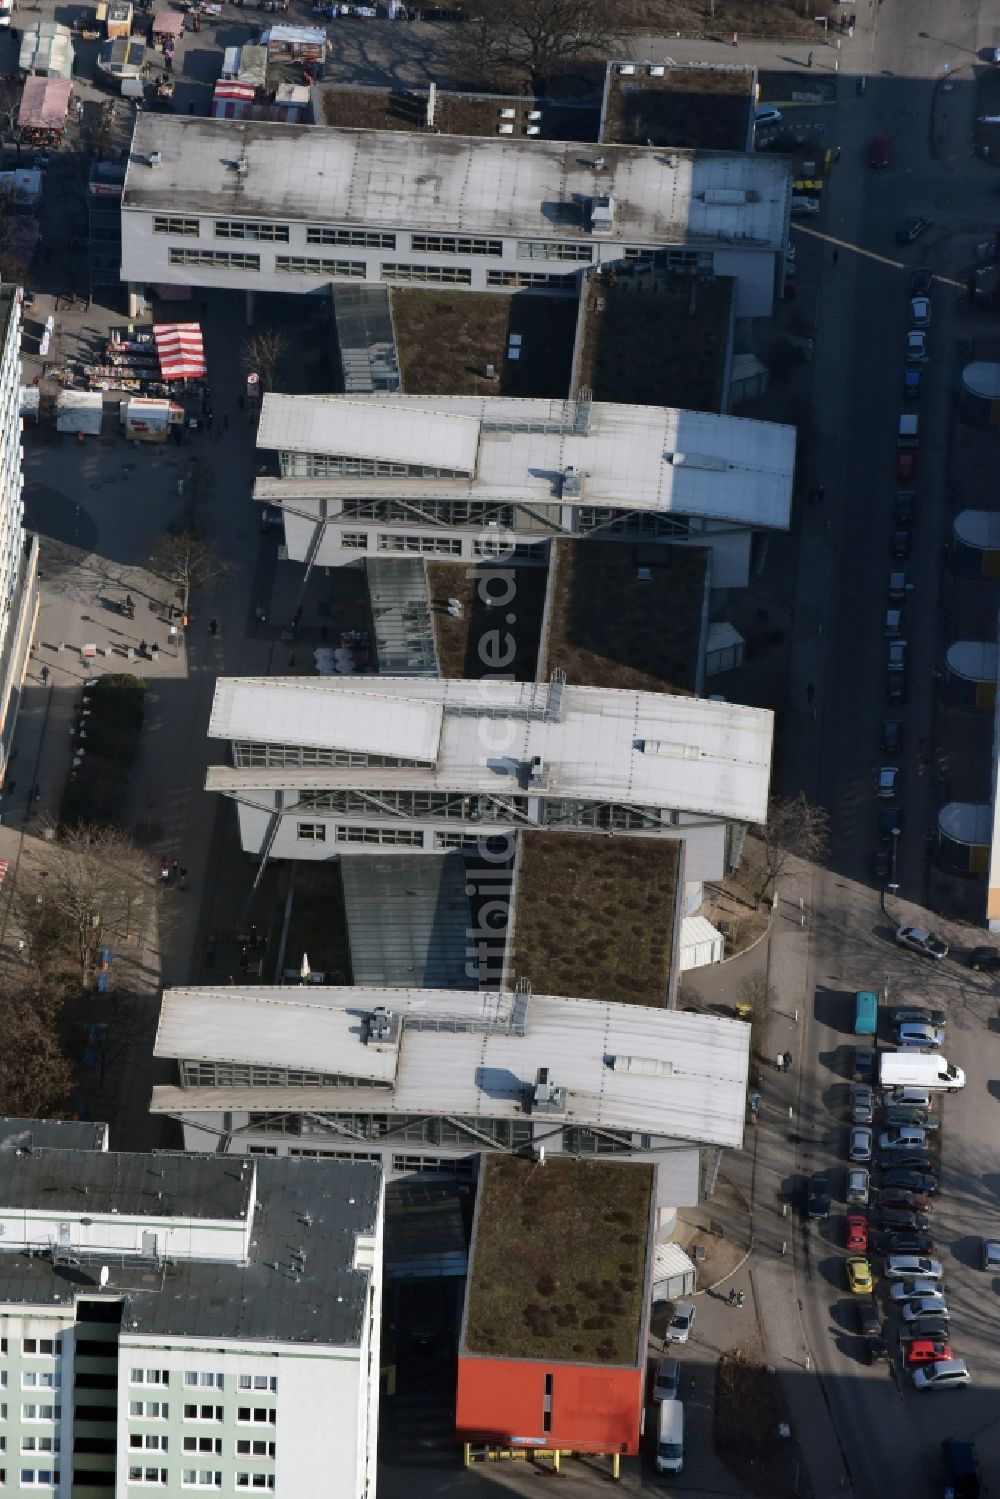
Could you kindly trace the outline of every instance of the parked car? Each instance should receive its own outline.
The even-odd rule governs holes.
[[[911,216],[901,222],[897,228],[895,236],[897,244],[908,244],[913,242],[923,234],[933,223],[932,219],[921,216]]]
[[[266,505],[261,506],[259,518],[259,528],[262,533],[284,530],[284,512],[282,507]]]
[[[867,1357],[870,1364],[890,1362],[890,1358],[888,1345],[883,1337],[871,1337],[866,1340]]]
[[[782,114],[780,110],[772,106],[764,106],[757,107],[755,114],[755,126],[759,126],[770,125],[780,123],[782,118]]]
[[[790,202],[790,214],[794,217],[817,215],[820,211],[820,200],[811,196],[793,195]]]
[[[905,347],[907,363],[923,363],[927,357],[927,340],[926,333],[921,329],[910,329],[906,335]]]
[[[890,1287],[890,1299],[895,1306],[914,1301],[944,1301],[944,1290],[927,1277],[910,1280],[900,1281]]]
[[[938,1027],[944,1027],[948,1019],[943,1011],[922,1006],[914,1005],[903,1005],[890,1008],[887,1012],[887,1018],[892,1025],[897,1026],[908,1022],[923,1023]]]
[[[882,1324],[877,1305],[873,1299],[856,1302],[859,1331],[864,1335],[869,1337],[882,1335]]]
[[[898,1046],[902,1049],[910,1047],[939,1053],[945,1042],[945,1034],[943,1029],[921,1022],[904,1022],[898,1025],[896,1033]]]
[[[904,369],[902,391],[904,399],[911,401],[919,400],[922,393],[923,377],[923,372],[920,367],[914,365]]]
[[[1000,970],[1000,949],[984,947],[977,947],[970,952],[969,965],[973,970],[982,971],[995,971]]]
[[[1000,1271],[1000,1239],[984,1237],[982,1241],[982,1268],[986,1271]]]
[[[887,1187],[900,1187],[920,1193],[933,1194],[938,1191],[938,1179],[930,1172],[900,1168],[892,1168],[887,1171],[882,1184]]]
[[[905,702],[905,676],[898,673],[887,673],[886,680],[886,704],[891,707],[897,707]]]
[[[911,1085],[897,1085],[883,1091],[883,1100],[886,1105],[893,1104],[902,1104],[927,1109],[931,1107],[931,1094],[928,1089]]]
[[[921,1391],[957,1388],[965,1387],[970,1381],[971,1377],[964,1361],[959,1359],[950,1359],[922,1365],[914,1371],[913,1382],[916,1389]]]
[[[888,578],[888,597],[890,601],[903,601],[912,586],[909,582],[908,575],[905,571],[890,571]]]
[[[910,530],[893,530],[890,547],[892,557],[898,560],[904,560],[910,557],[912,542],[912,536]],[[904,456],[901,451],[900,456]]]
[[[915,491],[909,490],[901,490],[895,494],[893,506],[893,516],[894,524],[898,526],[912,526],[915,518],[915,504],[916,498]]]
[[[862,1048],[856,1047],[852,1049],[851,1066],[851,1073],[853,1080],[874,1083],[878,1075],[878,1067],[877,1052],[871,1048]]]
[[[927,1142],[925,1133],[921,1128],[914,1126],[904,1126],[899,1128],[882,1132],[879,1138],[879,1148],[886,1151],[899,1150],[907,1150],[911,1148],[925,1148]]]
[[[886,1255],[895,1253],[930,1254],[935,1246],[930,1232],[911,1231],[885,1235],[879,1246],[881,1252]]]
[[[847,1171],[846,1200],[849,1205],[868,1205],[870,1191],[870,1175],[867,1169],[859,1167],[852,1167]]]
[[[807,1195],[807,1217],[811,1220],[818,1220],[828,1218],[830,1210],[830,1192],[828,1183],[824,1177],[817,1173],[809,1179]]]
[[[872,863],[873,876],[879,883],[885,883],[888,879],[891,872],[891,856],[889,850],[884,847],[876,847],[873,852]]]
[[[665,1357],[659,1360],[654,1378],[652,1395],[654,1401],[673,1400],[679,1398],[680,1366],[678,1359],[674,1357]]]
[[[937,1315],[929,1314],[922,1316],[916,1315],[906,1320],[904,1310],[904,1319],[899,1328],[900,1343],[903,1348],[913,1341],[921,1339],[941,1339],[949,1335],[948,1319]]]
[[[895,467],[897,481],[905,483],[910,482],[914,480],[917,468],[917,453],[912,449],[898,449],[896,455],[896,462]]]
[[[879,1209],[896,1209],[909,1212],[924,1213],[931,1211],[932,1207],[925,1196],[921,1194],[896,1188],[882,1188],[877,1195]]]
[[[855,1294],[870,1295],[874,1289],[874,1285],[871,1267],[867,1259],[862,1256],[851,1256],[845,1262],[848,1285],[851,1292]]]
[[[879,1208],[880,1221],[883,1229],[890,1231],[911,1232],[929,1232],[930,1224],[929,1219],[924,1215],[914,1211],[894,1208]]]
[[[690,1301],[679,1301],[675,1303],[673,1316],[668,1326],[666,1335],[668,1342],[685,1343],[689,1340],[692,1325],[696,1315],[696,1308],[694,1303]]]
[[[928,1151],[911,1149],[892,1151],[880,1151],[877,1163],[880,1169],[889,1170],[897,1168],[918,1171],[931,1170],[932,1163]]]
[[[928,295],[918,295],[911,298],[910,307],[910,317],[913,328],[918,329],[925,329],[929,327],[931,322],[931,303]]]
[[[857,1125],[872,1124],[874,1117],[874,1090],[870,1084],[854,1084],[851,1091],[852,1122]]]
[[[852,1162],[867,1162],[871,1160],[872,1152],[873,1130],[867,1127],[854,1127],[850,1130],[849,1143],[849,1157]]]
[[[926,1110],[906,1105],[890,1105],[884,1109],[883,1121],[887,1127],[892,1128],[912,1126],[921,1128],[931,1133],[939,1128],[939,1120]]]
[[[901,750],[903,741],[903,724],[901,720],[892,718],[882,720],[881,739],[881,749],[887,754],[896,754]]]
[[[879,810],[877,822],[879,840],[888,842],[891,838],[900,836],[902,832],[902,813],[900,808],[896,803],[891,806],[884,807]]]
[[[950,1314],[944,1301],[936,1297],[926,1297],[916,1300],[907,1302],[903,1305],[902,1314],[904,1321],[911,1322],[930,1317],[938,1318],[945,1322],[950,1321]]]
[[[879,169],[886,168],[889,164],[889,139],[887,135],[877,134],[869,144],[868,157],[869,164],[872,168]]]
[[[947,945],[927,930],[915,927],[901,926],[896,931],[896,943],[938,961],[947,956],[949,949]]]
[[[933,279],[931,270],[924,266],[914,270],[911,276],[910,291],[912,296],[925,296],[929,294]]]
[[[860,1214],[849,1214],[846,1219],[846,1229],[845,1246],[848,1250],[864,1253],[868,1248],[869,1235],[867,1218]]]
[[[884,1270],[887,1279],[922,1278],[938,1281],[943,1277],[943,1269],[940,1262],[924,1256],[906,1255],[893,1255],[887,1260]]]
[[[929,1339],[918,1339],[906,1345],[904,1356],[904,1361],[907,1368],[954,1357],[949,1345],[941,1340]]]
[[[876,772],[876,794],[881,799],[891,798],[899,792],[899,769],[895,766],[882,766]]]

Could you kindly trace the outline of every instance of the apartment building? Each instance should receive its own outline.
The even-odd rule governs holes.
[[[21,289],[4,284],[0,288],[0,786],[6,772],[38,606],[37,583],[38,538],[25,532],[24,525],[20,400],[21,380],[20,342],[21,336]]]
[[[268,395],[263,402],[257,447],[277,454],[278,476],[257,478],[254,499],[283,509],[288,558],[312,565],[339,566],[372,556],[412,554],[471,562],[494,558],[545,562],[551,538],[568,537],[695,545],[710,549],[713,587],[745,586],[749,576],[752,538],[756,530],[787,530],[790,520],[795,458],[794,427],[702,412],[604,402],[461,396],[427,397],[382,393],[373,397]]]
[[[228,1159],[176,1153],[124,1154],[95,1149],[38,1147],[24,1142],[0,1150],[0,1481],[9,1488],[40,1489],[77,1499],[135,1499],[152,1491],[174,1499],[200,1492],[373,1497],[375,1488],[383,1189],[376,1163]]]
[[[482,838],[528,828],[612,833],[617,836],[685,839],[686,880],[719,879],[736,864],[746,825],[766,820],[773,726],[771,711],[694,697],[568,685],[558,673],[540,685],[497,679],[473,681],[424,677],[221,678],[217,681],[208,737],[229,743],[231,764],[209,766],[205,785],[236,803],[242,848],[259,858],[325,859],[387,847],[416,854],[477,847]]]
[[[721,1149],[742,1148],[751,1028],[738,1020],[634,1003],[531,993],[530,986],[488,992],[312,985],[270,987],[197,987],[165,990],[154,1055],[177,1065],[178,1083],[153,1088],[151,1109],[181,1122],[187,1149],[242,1155],[377,1161],[388,1180],[413,1173],[471,1177],[481,1152],[527,1156],[543,1147],[547,1157],[646,1161],[657,1166],[659,1221],[672,1222],[677,1207],[696,1205]]]
[[[502,120],[494,137],[452,136],[423,131],[332,128],[140,113],[136,118],[122,205],[122,276],[134,298],[143,286],[184,284],[255,292],[317,293],[343,282],[434,285],[481,291],[541,290],[576,295],[581,270],[626,260],[737,279],[737,317],[770,316],[788,229],[792,176],[783,158],[617,145],[595,147],[504,133]]]

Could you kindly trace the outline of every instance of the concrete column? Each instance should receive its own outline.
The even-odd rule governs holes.
[[[130,319],[139,317],[141,308],[141,294],[136,284],[128,282],[128,314]]]

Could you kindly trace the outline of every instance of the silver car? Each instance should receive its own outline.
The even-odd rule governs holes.
[[[864,1206],[868,1204],[870,1191],[870,1175],[869,1170],[859,1167],[849,1169],[847,1175],[846,1200],[848,1204]]]
[[[903,1022],[897,1028],[897,1044],[902,1048],[910,1047],[939,1051],[946,1041],[943,1029],[922,1022]]]
[[[939,1262],[927,1256],[908,1254],[890,1254],[885,1261],[884,1272],[888,1279],[900,1279],[921,1278],[937,1282],[943,1278],[943,1268]]]
[[[672,1342],[685,1343],[689,1340],[691,1329],[696,1313],[696,1308],[693,1302],[687,1301],[680,1301],[675,1304],[673,1317],[667,1329],[667,1340]]]
[[[890,1292],[891,1299],[895,1304],[919,1300],[929,1301],[934,1300],[944,1301],[944,1292],[933,1280],[924,1278],[905,1280],[892,1285]]]

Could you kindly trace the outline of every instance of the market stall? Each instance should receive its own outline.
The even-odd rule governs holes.
[[[162,379],[167,382],[196,380],[204,380],[207,374],[201,330],[197,323],[159,324],[153,330]]]
[[[215,85],[210,110],[210,117],[218,119],[243,119],[252,113],[256,98],[256,88],[251,84],[221,78]]]
[[[103,0],[97,7],[96,17],[99,24],[103,24],[105,37],[112,40],[119,37],[128,37],[132,32],[133,10],[130,0]]]
[[[103,395],[99,392],[91,392],[72,389],[62,389],[56,397],[56,426],[58,431],[93,436],[100,436],[103,411]]]
[[[134,397],[119,403],[120,419],[126,438],[145,441],[166,442],[173,432],[182,430],[184,420],[184,411],[182,407],[168,400]]]
[[[24,30],[22,34],[18,66],[22,75],[33,75],[62,78],[68,80],[72,77],[74,57],[71,32],[69,28],[54,22],[41,22]]]
[[[72,90],[72,84],[64,78],[33,76],[26,78],[18,116],[18,126],[22,140],[32,145],[48,147],[58,145],[65,128]]]
[[[277,88],[271,115],[277,121],[294,124],[307,122],[311,105],[311,90],[304,84],[283,83]]]
[[[158,45],[165,46],[175,42],[183,35],[185,22],[183,14],[177,11],[161,9],[156,11],[153,16],[151,30],[153,43]]]
[[[327,38],[323,29],[284,25],[276,25],[264,32],[262,40],[267,49],[268,58],[290,58],[303,63],[324,63],[326,58]]]

